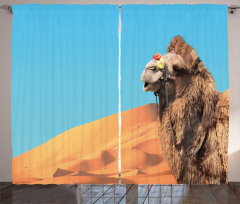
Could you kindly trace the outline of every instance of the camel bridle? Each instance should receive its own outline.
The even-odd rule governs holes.
[[[162,91],[162,89],[163,85],[165,89],[166,101],[167,112],[169,121],[170,131],[172,141],[175,148],[178,154],[182,157],[190,157],[194,155],[199,151],[202,146],[203,143],[205,139],[205,135],[202,139],[196,149],[195,149],[189,153],[185,154],[180,153],[177,147],[175,136],[173,129],[172,122],[170,117],[169,104],[168,87],[169,83],[169,79],[171,79],[171,75],[166,73],[165,69],[160,70],[163,72],[163,76],[159,79],[161,84],[159,89],[157,90],[159,91],[154,92],[155,97],[156,95],[157,112],[158,118],[160,114],[160,99]],[[159,99],[159,103],[158,101]]]

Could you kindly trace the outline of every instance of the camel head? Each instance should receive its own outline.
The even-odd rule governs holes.
[[[141,77],[141,81],[144,82],[143,89],[144,92],[149,91],[157,92],[160,88],[161,84],[161,80],[166,74],[170,80],[174,81],[178,77],[185,75],[194,73],[194,65],[199,59],[197,54],[192,47],[185,42],[182,37],[176,36],[171,41],[168,48],[167,53],[162,56],[158,53],[154,56],[152,60],[147,63]],[[171,87],[174,83],[170,83]]]

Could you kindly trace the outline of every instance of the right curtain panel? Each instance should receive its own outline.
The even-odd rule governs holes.
[[[191,184],[219,184],[228,182],[228,147],[229,125],[229,96],[228,57],[227,5],[124,5],[121,11],[122,26],[121,37],[121,116],[122,120],[121,129],[121,179],[124,184],[178,184],[182,183]]]

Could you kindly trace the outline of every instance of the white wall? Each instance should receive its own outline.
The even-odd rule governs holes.
[[[0,98],[0,173],[0,181],[12,181],[11,170],[12,147],[11,144],[11,89],[11,48],[12,16],[6,10],[0,10]],[[235,14],[228,14],[229,51],[229,66],[230,88],[230,124],[229,147],[229,181],[240,181],[240,105],[240,28],[240,10],[237,10]],[[67,0],[20,0],[1,0],[0,5],[25,4],[63,4],[67,2],[69,4],[97,4],[100,2],[96,0]],[[176,0],[102,0],[100,4],[113,4],[120,5],[132,3],[133,4],[176,4],[180,2]],[[240,6],[240,0],[182,0],[181,3],[186,4],[221,4],[236,5]]]

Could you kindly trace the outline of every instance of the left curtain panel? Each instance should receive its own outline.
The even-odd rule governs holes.
[[[119,17],[118,6],[107,5],[13,5],[12,57],[12,77],[11,106],[13,161],[12,167],[13,184],[43,184],[104,183],[118,183],[118,66],[118,31]]]

